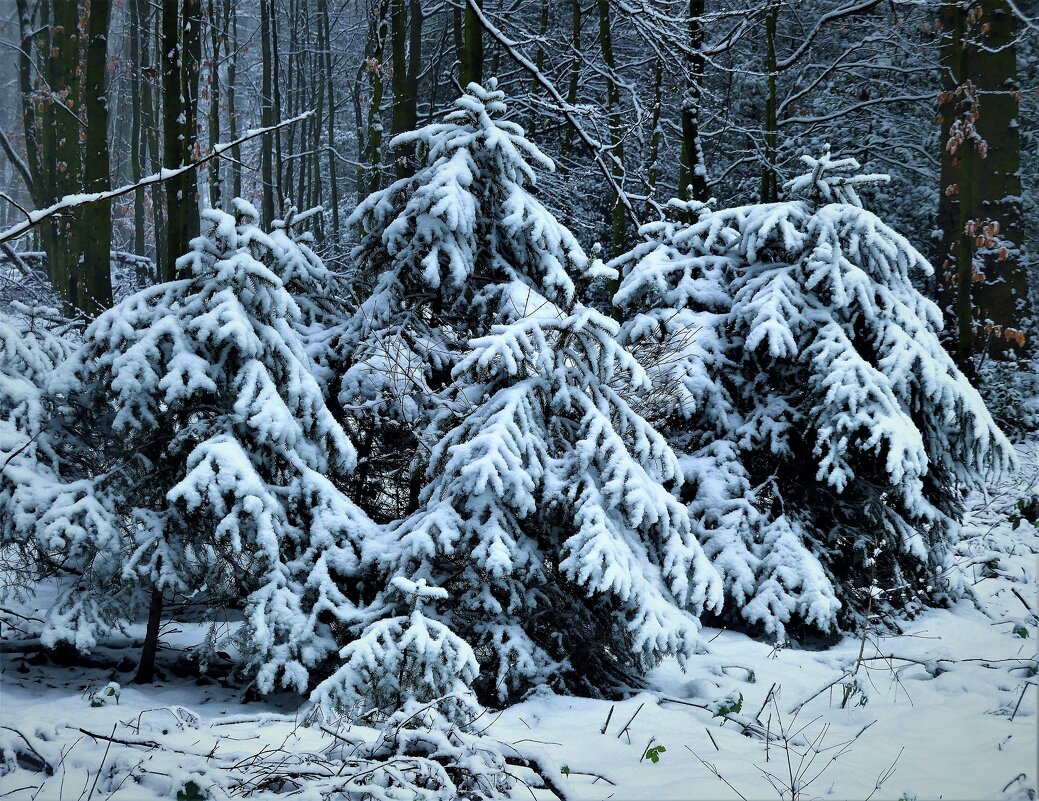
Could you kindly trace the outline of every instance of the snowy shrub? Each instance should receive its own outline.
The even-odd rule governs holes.
[[[910,282],[911,271],[932,269],[908,241],[862,207],[854,187],[881,179],[853,174],[858,165],[851,159],[833,160],[826,153],[821,159],[804,158],[811,171],[786,185],[792,201],[715,210],[698,203],[671,203],[682,222],[666,220],[643,227],[644,242],[616,262],[624,278],[614,301],[627,311],[622,342],[650,360],[649,374],[658,391],[651,416],[681,455],[687,499],[705,550],[721,574],[735,613],[782,639],[789,623],[808,623],[826,631],[836,626],[841,605],[846,620],[860,616],[874,578],[888,603],[903,607],[913,599],[940,601],[960,592],[948,551],[957,534],[962,490],[980,482],[986,470],[1007,468],[1013,452],[976,393],[939,344],[940,312]]]
[[[413,599],[414,607],[409,616],[396,616],[378,620],[368,626],[361,635],[343,648],[339,655],[343,664],[314,690],[311,698],[326,715],[345,714],[360,720],[387,719],[412,702],[431,705],[448,720],[465,725],[480,713],[471,688],[479,670],[472,648],[443,624],[424,615],[422,609],[423,601],[448,598],[442,588],[427,586],[424,580],[413,582],[397,575],[390,583],[393,590]]]
[[[336,488],[354,464],[353,446],[328,410],[301,335],[302,312],[287,287],[308,277],[300,265],[318,265],[284,233],[267,236],[256,227],[257,213],[246,202],[235,201],[235,215],[208,209],[203,215],[203,233],[179,262],[190,276],[134,294],[95,320],[53,391],[64,396],[70,418],[80,409],[105,422],[121,456],[102,476],[92,473],[82,479],[103,482],[106,498],[121,523],[117,530],[83,523],[68,546],[98,553],[116,551],[121,555],[117,576],[152,593],[152,604],[177,594],[198,599],[237,596],[244,600],[245,622],[240,632],[244,661],[262,693],[283,685],[304,692],[311,684],[310,672],[340,650],[337,629],[355,623],[356,607],[346,593],[357,564],[357,543],[371,530],[369,520]],[[38,508],[35,526],[47,528],[47,510]]]

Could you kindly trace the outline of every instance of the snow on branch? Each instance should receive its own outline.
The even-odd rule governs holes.
[[[75,207],[116,198],[136,191],[141,188],[166,182],[189,171],[194,170],[230,150],[248,141],[273,132],[308,118],[314,114],[313,109],[269,127],[249,130],[242,136],[232,142],[215,145],[207,155],[189,164],[174,168],[165,168],[134,183],[97,193],[75,194],[65,196],[54,204],[45,208],[28,212],[28,219],[0,233],[0,244],[19,238],[41,222]]]

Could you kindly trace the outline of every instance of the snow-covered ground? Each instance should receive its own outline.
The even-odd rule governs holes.
[[[1037,493],[1038,446],[1021,447],[1022,468],[1015,480],[974,498],[959,555],[975,597],[949,609],[928,611],[907,622],[898,636],[868,632],[821,651],[781,648],[729,631],[706,631],[713,652],[697,658],[686,674],[674,662],[661,665],[650,677],[653,690],[616,702],[544,694],[500,712],[488,711],[476,728],[539,768],[539,772],[513,766],[515,798],[630,799],[1035,799],[1037,769],[1037,561],[1039,533],[1028,521],[1014,527],[1017,500]],[[302,724],[289,696],[241,704],[234,688],[215,680],[176,676],[167,650],[166,680],[143,688],[130,684],[136,651],[128,650],[121,665],[99,659],[96,666],[62,666],[31,652],[4,652],[0,701],[0,799],[146,801],[155,798],[285,797],[317,800],[334,775],[393,769],[345,757],[358,740],[376,738],[374,729],[334,730]],[[201,628],[185,624],[164,638],[168,645],[184,648],[201,638]],[[108,696],[104,688],[113,679],[122,687]]]

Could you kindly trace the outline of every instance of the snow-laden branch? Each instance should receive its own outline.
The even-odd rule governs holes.
[[[112,199],[134,192],[139,189],[165,182],[201,166],[213,159],[249,140],[271,133],[312,116],[315,112],[311,110],[269,127],[249,130],[242,136],[232,142],[215,145],[208,154],[192,163],[175,168],[165,168],[134,183],[97,193],[75,194],[65,196],[52,205],[45,208],[28,212],[28,219],[1,232],[0,243],[11,241],[22,236],[39,223],[73,208],[88,204]]]
[[[513,59],[528,71],[537,83],[545,89],[555,102],[567,121],[590,150],[598,167],[625,210],[626,215],[637,228],[642,225],[630,199],[607,164],[603,156],[606,147],[587,133],[574,115],[571,107],[548,77],[517,49],[517,43],[508,37],[493,24],[485,14],[476,0],[465,0],[467,5],[473,12],[483,29],[505,49]],[[611,153],[611,160],[619,167],[623,169],[615,154]]]
[[[1039,33],[1039,24],[1037,24],[1039,17],[1029,17],[1019,9],[1013,0],[1006,0],[1011,10],[1019,19],[1026,29],[1035,32]]]

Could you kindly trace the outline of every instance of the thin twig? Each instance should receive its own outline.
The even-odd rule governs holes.
[[[620,731],[617,736],[618,739],[626,732],[635,718],[639,714],[645,703],[641,703],[627,723]]]

